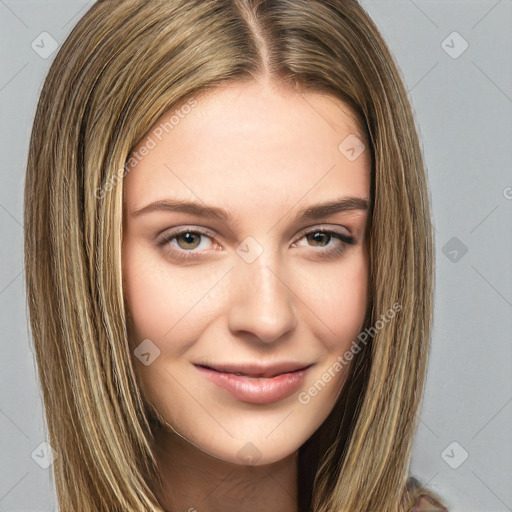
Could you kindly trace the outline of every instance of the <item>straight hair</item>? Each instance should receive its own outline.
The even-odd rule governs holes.
[[[376,331],[358,353],[340,398],[327,419],[298,451],[299,505],[301,512],[406,512],[423,493],[442,507],[441,500],[408,473],[426,374],[431,331],[434,277],[432,228],[426,175],[412,109],[394,59],[373,21],[356,0],[99,0],[84,14],[59,50],[46,77],[37,108],[30,143],[24,195],[24,240],[27,299],[50,444],[57,454],[53,467],[60,511],[164,511],[157,499],[160,478],[151,446],[153,424],[135,372],[127,334],[127,313],[123,293],[121,254],[123,231],[123,179],[131,153],[163,113],[201,99],[226,83],[267,80],[300,93],[312,91],[335,96],[348,105],[362,127],[371,156],[371,215],[368,234],[370,284],[365,327]],[[396,303],[401,308],[383,329],[375,329],[376,322]]]

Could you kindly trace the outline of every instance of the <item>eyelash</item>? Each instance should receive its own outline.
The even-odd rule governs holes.
[[[330,235],[331,239],[329,242],[334,238],[339,240],[341,243],[341,247],[321,251],[326,258],[333,258],[339,256],[344,253],[347,245],[355,245],[356,241],[353,237],[324,228],[317,228],[304,233],[301,238],[298,239],[297,242],[310,235],[320,233]],[[163,234],[156,242],[158,246],[168,250],[165,246],[169,246],[171,241],[186,233],[204,236],[208,238],[212,238],[213,234],[205,231],[187,228],[183,228],[173,232]],[[178,250],[174,249],[170,251],[179,259],[186,260],[201,258],[197,253],[190,251]]]

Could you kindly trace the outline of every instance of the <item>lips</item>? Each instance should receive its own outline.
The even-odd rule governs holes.
[[[230,364],[197,364],[195,365],[221,373],[247,377],[256,379],[271,378],[284,374],[291,373],[306,369],[310,367],[311,363],[283,362],[266,365],[252,363]]]
[[[197,371],[224,393],[227,392],[237,400],[248,403],[261,405],[274,403],[289,397],[303,386],[308,374],[308,370],[313,364],[293,363],[281,363],[266,366],[250,364],[213,364],[195,364]]]

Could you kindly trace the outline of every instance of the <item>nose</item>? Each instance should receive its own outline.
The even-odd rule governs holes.
[[[232,296],[230,301],[231,307],[229,314],[229,327],[232,333],[239,335],[243,331],[251,334],[262,342],[271,343],[279,339],[287,333],[295,328],[298,322],[294,305],[295,296],[291,289],[291,283],[287,282],[286,277],[274,263],[271,268],[269,259],[261,256],[251,263],[241,261],[232,271]]]

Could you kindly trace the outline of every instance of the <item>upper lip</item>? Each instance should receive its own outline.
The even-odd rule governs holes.
[[[285,373],[289,373],[307,368],[312,365],[311,363],[289,362],[281,362],[277,363],[267,364],[258,363],[233,363],[197,364],[197,366],[205,367],[222,373],[239,374],[250,377],[263,378],[271,378]]]

